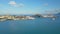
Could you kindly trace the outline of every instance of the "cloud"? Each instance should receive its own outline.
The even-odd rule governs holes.
[[[8,4],[15,7],[23,7],[24,5],[25,4],[21,3],[18,4],[14,1],[10,1]]]
[[[18,4],[16,4],[15,7],[23,7],[25,5],[22,3]]]
[[[48,3],[44,3],[44,6],[48,6]]]
[[[60,9],[56,9],[53,11],[57,12],[60,12]]]
[[[10,1],[8,4],[12,5],[10,6],[15,6],[16,4],[16,2],[14,1]]]
[[[50,10],[45,10],[45,13],[48,14],[55,14],[60,12],[60,10],[58,9],[48,9]]]

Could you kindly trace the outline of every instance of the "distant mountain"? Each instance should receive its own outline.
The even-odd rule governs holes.
[[[34,14],[36,15],[32,15],[32,17],[39,18],[43,16],[40,14]]]

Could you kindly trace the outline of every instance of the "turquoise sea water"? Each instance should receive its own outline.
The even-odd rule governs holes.
[[[14,20],[16,21],[12,20],[4,21],[2,22],[1,20],[0,25],[0,34],[60,34],[60,17],[59,17],[57,18],[55,19],[57,20],[53,20],[50,18],[37,18],[34,20]]]

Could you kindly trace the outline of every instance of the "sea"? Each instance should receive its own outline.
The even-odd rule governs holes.
[[[37,18],[33,20],[10,20],[4,21],[0,21],[0,34],[60,34],[60,17],[58,17],[54,20],[51,18]]]

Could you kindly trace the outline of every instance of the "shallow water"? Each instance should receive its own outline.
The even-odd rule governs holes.
[[[1,20],[0,25],[0,34],[60,34],[60,17],[58,18],[55,19],[57,20],[52,20],[52,18],[37,18],[34,20],[14,20],[16,21],[12,20],[4,21],[2,22]]]

